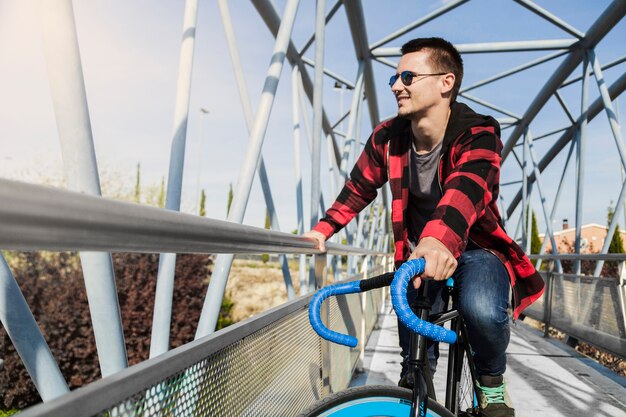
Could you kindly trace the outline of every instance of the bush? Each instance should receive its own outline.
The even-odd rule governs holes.
[[[77,254],[73,253],[9,253],[7,257],[15,277],[70,388],[74,389],[100,378],[100,370],[84,284]],[[129,364],[135,364],[148,358],[158,263],[158,254],[112,254]],[[193,340],[206,292],[212,259],[207,255],[179,255],[177,258],[170,340],[172,349]],[[2,403],[8,409],[27,407],[41,401],[30,378],[4,328],[0,328],[0,358],[4,358],[4,365],[0,371],[0,392],[3,396]],[[226,307],[223,325],[228,323],[230,299],[225,301]]]

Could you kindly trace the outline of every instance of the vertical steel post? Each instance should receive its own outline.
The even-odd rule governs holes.
[[[557,189],[549,220],[551,225],[553,221],[556,214],[558,205],[560,198],[561,193],[568,166],[571,159],[576,142],[572,140],[565,162],[563,170]],[[547,239],[544,238],[543,242],[541,247],[540,254],[544,253],[547,243]],[[559,260],[557,264],[558,268],[557,272],[562,274],[562,265]],[[539,270],[543,260],[539,259],[536,265],[537,270]],[[558,254],[558,248],[554,247],[552,250],[554,254]]]
[[[577,178],[576,183],[577,187],[576,198],[576,208],[575,225],[576,229],[575,240],[575,253],[579,255],[581,248],[582,211],[583,199],[584,164],[585,158],[586,133],[588,120],[587,116],[588,110],[588,101],[589,61],[586,55],[583,62],[583,73],[581,97],[581,121],[578,132],[577,161]],[[578,259],[575,263],[574,273],[578,275],[581,273],[581,263]]]
[[[544,241],[550,239],[554,252],[557,253],[557,248],[552,228],[550,216],[549,215],[545,204],[546,200],[544,196],[542,187],[541,174],[536,161],[536,157],[534,149],[534,145],[531,133],[528,130],[527,135],[527,140],[525,143],[529,150],[527,150],[532,165],[532,169],[535,175],[535,182],[537,185],[537,190],[539,195],[542,212],[544,216],[544,220],[546,223],[546,233],[544,236]],[[561,268],[560,260],[556,260],[557,264],[560,272]],[[532,239],[532,229],[531,231],[530,239]]]
[[[183,22],[183,26],[177,84],[177,90],[168,176],[165,209],[179,211],[180,207],[185,151],[189,113],[189,104],[191,92],[191,85],[197,17],[198,0],[186,0]],[[176,253],[162,253],[159,257],[159,262],[155,295],[150,351],[150,358],[155,357],[168,351],[174,286],[176,258]]]
[[[528,177],[526,169],[527,165],[526,145],[527,137],[527,128],[523,137],[522,170],[522,177],[523,181],[522,190],[522,217],[521,221],[522,227],[522,247],[527,254],[529,251],[529,244],[528,246],[529,237],[527,231],[528,216],[529,204],[529,191]]]
[[[620,170],[626,168],[626,149],[624,145],[619,122],[616,111],[614,110],[608,90],[602,74],[602,70],[593,50],[588,50],[587,55],[593,71],[612,132],[617,149],[620,156],[621,164]],[[615,207],[615,211],[608,228],[607,237],[604,242],[601,253],[607,253],[610,245],[611,238],[615,232],[617,227],[617,219],[623,207],[626,196],[626,183],[622,180],[622,187]],[[597,261],[594,276],[599,276],[603,265],[605,261]]]
[[[355,152],[357,148],[355,143],[356,139],[355,130],[355,125],[357,122],[358,108],[360,105],[362,93],[363,85],[364,71],[365,65],[363,60],[360,60],[357,72],[357,76],[350,107],[350,115],[347,129],[342,157],[341,161],[340,170],[345,180],[347,180],[349,174],[348,169],[350,151]]]
[[[45,340],[42,335],[26,301],[5,260],[4,256],[0,255],[0,319],[3,326],[10,338],[43,401],[48,401],[69,392],[67,384]]]
[[[312,142],[311,165],[311,189],[310,212],[310,228],[313,228],[317,223],[319,218],[318,213],[318,203],[321,194],[320,179],[321,145],[323,107],[324,57],[325,36],[325,0],[317,0],[316,7],[315,54],[315,65],[313,111],[314,115]],[[314,279],[314,257],[310,262],[309,289],[315,288]]]
[[[40,4],[46,62],[50,88],[61,145],[66,181],[69,189],[93,195],[101,194],[90,120],[74,17],[71,0],[54,1],[48,0],[41,0]],[[81,252],[80,256],[101,369],[102,375],[106,377],[127,367],[127,359],[112,262],[110,254],[97,252]]]
[[[289,43],[298,5],[300,0],[289,0],[286,5],[281,24],[276,39],[275,45],[260,101],[259,108],[251,133],[244,163],[236,188],[229,217],[229,221],[242,222],[249,197],[255,172],[257,168],[263,142],[287,50]],[[196,333],[196,339],[214,332],[219,314],[227,279],[232,264],[233,254],[218,255],[216,261]]]
[[[302,235],[304,231],[303,193],[302,188],[301,149],[299,99],[299,71],[297,65],[292,68],[292,115],[294,134],[294,152],[295,168],[296,190],[296,201],[298,228],[298,234]],[[299,258],[299,271],[300,295],[304,295],[306,284],[306,255],[300,253]]]
[[[220,0],[218,3],[220,10],[234,70],[236,80],[248,131],[250,133],[254,123],[254,118],[238,52],[229,10],[226,1]],[[259,156],[258,170],[258,174],[263,193],[270,219],[270,225],[273,230],[280,230],[277,212],[274,203],[270,185],[262,154]],[[279,257],[287,294],[289,300],[295,299],[295,294],[286,256],[282,253]]]

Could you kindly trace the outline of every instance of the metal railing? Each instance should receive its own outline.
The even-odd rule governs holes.
[[[328,326],[357,335],[362,344],[355,349],[333,346],[317,337],[308,324],[307,308],[310,296],[304,296],[251,319],[195,341],[66,394],[62,387],[44,399],[44,403],[25,411],[23,415],[127,416],[134,415],[291,415],[332,391],[343,389],[364,351],[364,344],[374,325],[383,300],[381,290],[370,294],[340,297],[322,306],[322,316]],[[268,253],[315,254],[315,280],[318,287],[326,284],[328,259],[311,240],[289,234],[62,190],[0,179],[0,248],[10,250],[76,250],[163,253]],[[38,389],[50,383],[50,378],[37,372],[42,368],[37,352],[49,351],[42,337],[33,351],[23,356],[19,344],[32,345],[32,340],[23,339],[25,316],[9,314],[24,299],[16,284],[11,293],[5,289],[2,295],[7,304],[0,317]],[[375,251],[328,243],[328,255],[365,255],[361,269],[370,273],[386,271],[392,266],[388,256]],[[14,280],[7,268],[1,279],[9,283]],[[46,363],[53,371],[56,365],[51,354]],[[29,331],[40,332],[33,319]]]
[[[542,272],[546,285],[545,293],[538,301],[525,310],[524,314],[545,324],[544,336],[548,336],[549,327],[553,327],[565,333],[571,338],[585,342],[623,358],[626,358],[626,271],[625,267],[626,255],[622,254],[594,255],[531,255],[530,259],[541,259],[549,263],[547,270]],[[555,272],[556,260],[561,261],[610,261],[619,262],[619,276],[611,277],[599,277]]]

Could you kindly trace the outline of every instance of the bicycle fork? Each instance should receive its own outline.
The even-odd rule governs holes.
[[[424,373],[430,374],[429,367],[427,349],[427,340],[425,337],[412,332],[411,334],[409,356],[407,364],[409,372],[413,375],[413,380],[414,386],[413,390],[410,417],[426,417],[426,412],[428,408],[428,404],[429,394],[434,396],[434,390],[432,384],[432,380],[425,378]],[[412,306],[417,316],[423,320],[427,320],[429,316],[430,304],[425,296],[424,296],[428,282],[423,282],[419,290],[415,301]]]

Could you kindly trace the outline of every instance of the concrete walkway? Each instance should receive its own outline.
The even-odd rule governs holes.
[[[543,338],[540,332],[521,322],[517,322],[511,329],[511,340],[508,350],[508,366],[505,376],[517,417],[579,416],[618,417],[626,417],[626,378],[617,376],[564,344],[548,339]],[[395,385],[399,379],[400,361],[395,313],[390,306],[385,306],[385,313],[380,317],[377,330],[372,333],[366,348],[363,373],[354,376],[351,386],[380,384],[385,385]],[[443,349],[435,379],[437,397],[441,402],[444,398],[447,349]]]

